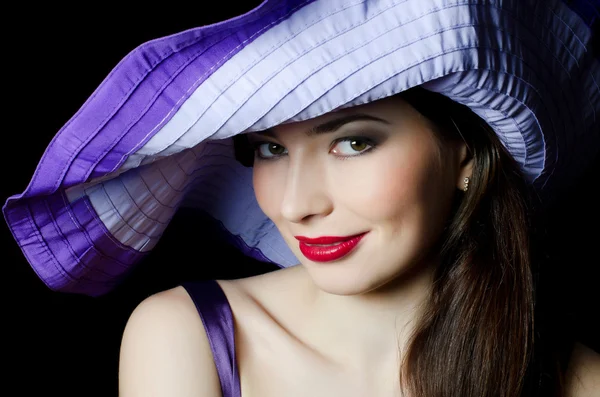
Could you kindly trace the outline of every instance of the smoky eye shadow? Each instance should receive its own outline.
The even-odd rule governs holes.
[[[378,145],[382,144],[389,138],[390,132],[381,131],[380,129],[372,128],[364,128],[357,127],[353,128],[348,128],[336,135],[336,140],[347,138],[365,139],[371,141],[373,144]]]

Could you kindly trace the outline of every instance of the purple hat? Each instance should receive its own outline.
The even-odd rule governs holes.
[[[228,21],[189,30],[142,44],[123,59],[49,144],[25,192],[8,198],[2,210],[10,230],[35,272],[51,289],[97,296],[110,291],[136,263],[153,250],[175,212],[182,207],[196,207],[221,223],[247,255],[285,267],[299,263],[271,221],[260,211],[253,192],[252,170],[235,161],[232,136],[250,131],[260,131],[285,122],[306,120],[340,108],[367,103],[420,85],[470,107],[494,129],[542,197],[580,173],[600,151],[600,61],[592,48],[593,25],[599,25],[599,0],[520,0],[349,0],[285,1],[267,0],[254,10]]]

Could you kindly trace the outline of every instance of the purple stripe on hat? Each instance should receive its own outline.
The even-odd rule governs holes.
[[[136,101],[132,102],[137,108],[128,105],[130,99],[137,99],[136,92],[144,93],[147,87],[161,83],[161,79],[145,79],[153,69],[161,70],[166,74],[174,68],[173,62],[182,63],[182,56],[176,56],[170,61],[171,55],[185,47],[191,46],[201,51],[207,44],[212,45],[215,39],[223,38],[229,32],[223,33],[221,23],[186,31],[176,35],[152,41],[142,45],[125,57],[114,69],[82,107],[57,134],[49,145],[38,165],[29,185],[22,195],[11,197],[7,203],[21,197],[52,193],[62,184],[67,186],[84,181],[99,158],[97,154],[90,155],[85,147],[102,129],[102,140],[104,144],[120,137],[107,138],[112,134],[121,134],[134,117],[138,117],[143,105],[148,106]],[[286,2],[275,12],[269,12],[275,2],[269,0],[251,12],[224,23],[231,24],[238,40],[230,40],[209,49],[202,57],[226,53],[231,56],[249,43],[252,36],[257,30],[283,15],[294,7],[293,1]],[[88,154],[87,162],[79,159],[72,172],[69,168],[73,159],[81,151]],[[63,183],[63,178],[69,170],[68,185]],[[260,22],[244,25],[258,16]],[[115,123],[110,123],[117,112],[121,118],[117,118]],[[182,93],[191,87],[180,87]],[[120,152],[126,152],[132,148],[126,148]],[[94,142],[94,148],[101,142]],[[242,44],[243,39],[249,40]],[[242,27],[236,30],[237,25]]]
[[[218,30],[216,35],[214,27],[201,28],[188,31],[176,36],[175,42],[167,55],[158,54],[159,63],[150,65],[143,63],[128,65],[130,72],[137,77],[135,87],[129,89],[126,101],[116,109],[108,109],[100,100],[90,107],[90,112],[109,115],[107,119],[101,121],[98,128],[89,128],[89,123],[82,120],[85,129],[93,131],[93,136],[85,146],[76,151],[76,157],[62,183],[67,186],[81,182],[91,177],[101,176],[118,168],[126,158],[127,154],[148,141],[175,112],[198,85],[224,62],[253,40],[267,26],[285,16],[291,9],[285,5],[270,12],[269,7],[261,7],[258,12],[251,13],[237,23],[245,22],[242,27],[232,26],[225,30]],[[153,52],[146,48],[145,52]]]
[[[170,119],[193,92],[195,88],[203,82],[221,65],[242,49],[274,23],[285,19],[296,9],[309,3],[311,1],[303,1],[300,6],[288,4],[246,25],[241,30],[231,29],[187,48],[178,55],[174,55],[159,65],[149,78],[140,85],[132,97],[107,125],[102,133],[102,137],[108,135],[112,137],[118,132],[118,139],[106,146],[99,142],[99,148],[110,149],[95,167],[89,177],[93,178],[112,172],[122,165],[128,155],[142,146]],[[89,146],[91,154],[98,153],[94,146]],[[81,156],[85,158],[85,167],[89,167],[89,162],[82,152]],[[147,100],[157,93],[151,102]],[[137,113],[132,120],[131,113]],[[132,99],[140,99],[141,104]],[[66,179],[65,183],[70,183],[70,179]]]
[[[29,206],[23,204],[4,211],[5,219],[15,239],[18,243],[23,253],[40,279],[44,281],[50,288],[57,289],[61,286],[69,284],[73,281],[62,269],[56,261],[54,254],[50,251],[33,219]]]
[[[139,85],[125,104],[116,113],[103,128],[102,132],[87,145],[74,162],[65,179],[65,183],[77,182],[85,178],[79,168],[84,169],[83,173],[91,171],[89,166],[99,162],[88,177],[93,178],[113,171],[120,166],[128,154],[147,141],[167,122],[193,90],[213,72],[212,66],[221,64],[242,48],[249,37],[244,35],[245,31],[239,33],[227,31],[195,44],[167,58],[143,81]],[[251,27],[262,27],[262,20],[248,26]],[[93,158],[89,159],[86,153],[93,154]]]
[[[62,191],[51,196],[30,199],[28,204],[12,208],[6,212],[7,221],[11,224],[14,236],[39,277],[52,289],[68,292],[82,292],[92,295],[99,295],[107,292],[115,286],[114,279],[119,279],[130,270],[133,264],[139,262],[145,255],[122,245],[112,237],[94,211],[87,197],[65,206],[67,200]],[[19,221],[12,224],[13,219]]]
[[[64,211],[57,219],[50,209],[52,200],[57,198],[37,197],[29,201],[29,205],[32,215],[32,220],[40,234],[41,239],[45,241],[50,252],[55,259],[53,268],[47,268],[48,272],[53,270],[64,277],[66,276],[70,280],[85,279],[85,275],[77,274],[77,268],[75,272],[67,265],[76,262],[76,253],[74,253],[58,225],[59,222],[64,223]]]
[[[232,27],[226,30],[210,28],[201,28],[190,30],[173,36],[171,45],[163,54],[162,48],[153,48],[153,42],[146,44],[144,52],[154,55],[153,62],[136,62],[135,58],[121,64],[134,76],[126,81],[133,84],[127,89],[127,97],[117,107],[107,110],[107,106],[99,100],[87,109],[92,114],[107,114],[107,119],[94,123],[99,127],[92,129],[94,137],[78,153],[65,178],[64,182],[67,186],[86,180],[98,162],[114,148],[118,152],[104,160],[101,169],[109,172],[117,167],[123,156],[142,140],[149,139],[156,125],[168,119],[173,109],[179,107],[178,98],[193,88],[195,77],[181,74],[188,66],[190,62],[199,57],[211,59],[200,72],[207,73],[212,62],[223,58],[238,47],[247,37],[243,37],[246,29],[242,29],[238,37]],[[132,126],[138,127],[127,141],[122,141],[123,136],[132,132]],[[102,171],[96,170],[91,177],[102,175]],[[253,34],[252,28],[256,28],[255,22],[247,33]],[[123,81],[115,79],[113,83]],[[145,122],[139,121],[144,116]]]

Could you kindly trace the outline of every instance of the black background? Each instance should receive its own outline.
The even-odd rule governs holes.
[[[110,294],[97,298],[51,292],[34,274],[4,223],[0,228],[3,350],[4,390],[16,395],[52,395],[69,396],[98,395],[117,396],[117,373],[120,338],[129,314],[143,298],[155,292],[172,287],[187,279],[226,278],[241,277],[275,269],[270,265],[254,263],[210,236],[198,236],[194,224],[202,220],[194,214],[180,213],[174,219],[150,257],[140,264],[128,279]],[[28,3],[17,5],[4,16],[11,27],[5,27],[2,43],[4,72],[2,110],[3,116],[1,177],[0,198],[2,202],[10,195],[23,192],[45,148],[53,136],[79,108],[123,56],[145,41],[194,27],[216,22],[242,13],[258,5],[259,1],[245,1],[243,7],[232,2],[211,2],[211,9],[178,5],[176,10],[171,3],[154,3],[161,8],[147,6],[129,12],[103,3],[84,9],[47,7],[35,8]],[[563,191],[544,219],[547,237],[546,247],[551,259],[545,271],[546,288],[560,304],[556,309],[567,314],[567,324],[582,342],[599,351],[600,331],[594,318],[598,312],[600,218],[598,186],[600,165],[597,160],[571,189]],[[211,248],[215,260],[197,254],[203,249]]]

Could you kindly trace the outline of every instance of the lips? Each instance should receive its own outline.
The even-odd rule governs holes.
[[[349,254],[358,244],[366,234],[366,232],[357,235],[340,237],[334,236],[326,236],[315,238],[311,238],[300,236],[295,236],[299,241],[299,248],[303,255],[308,259],[315,262],[330,262],[341,258]]]

